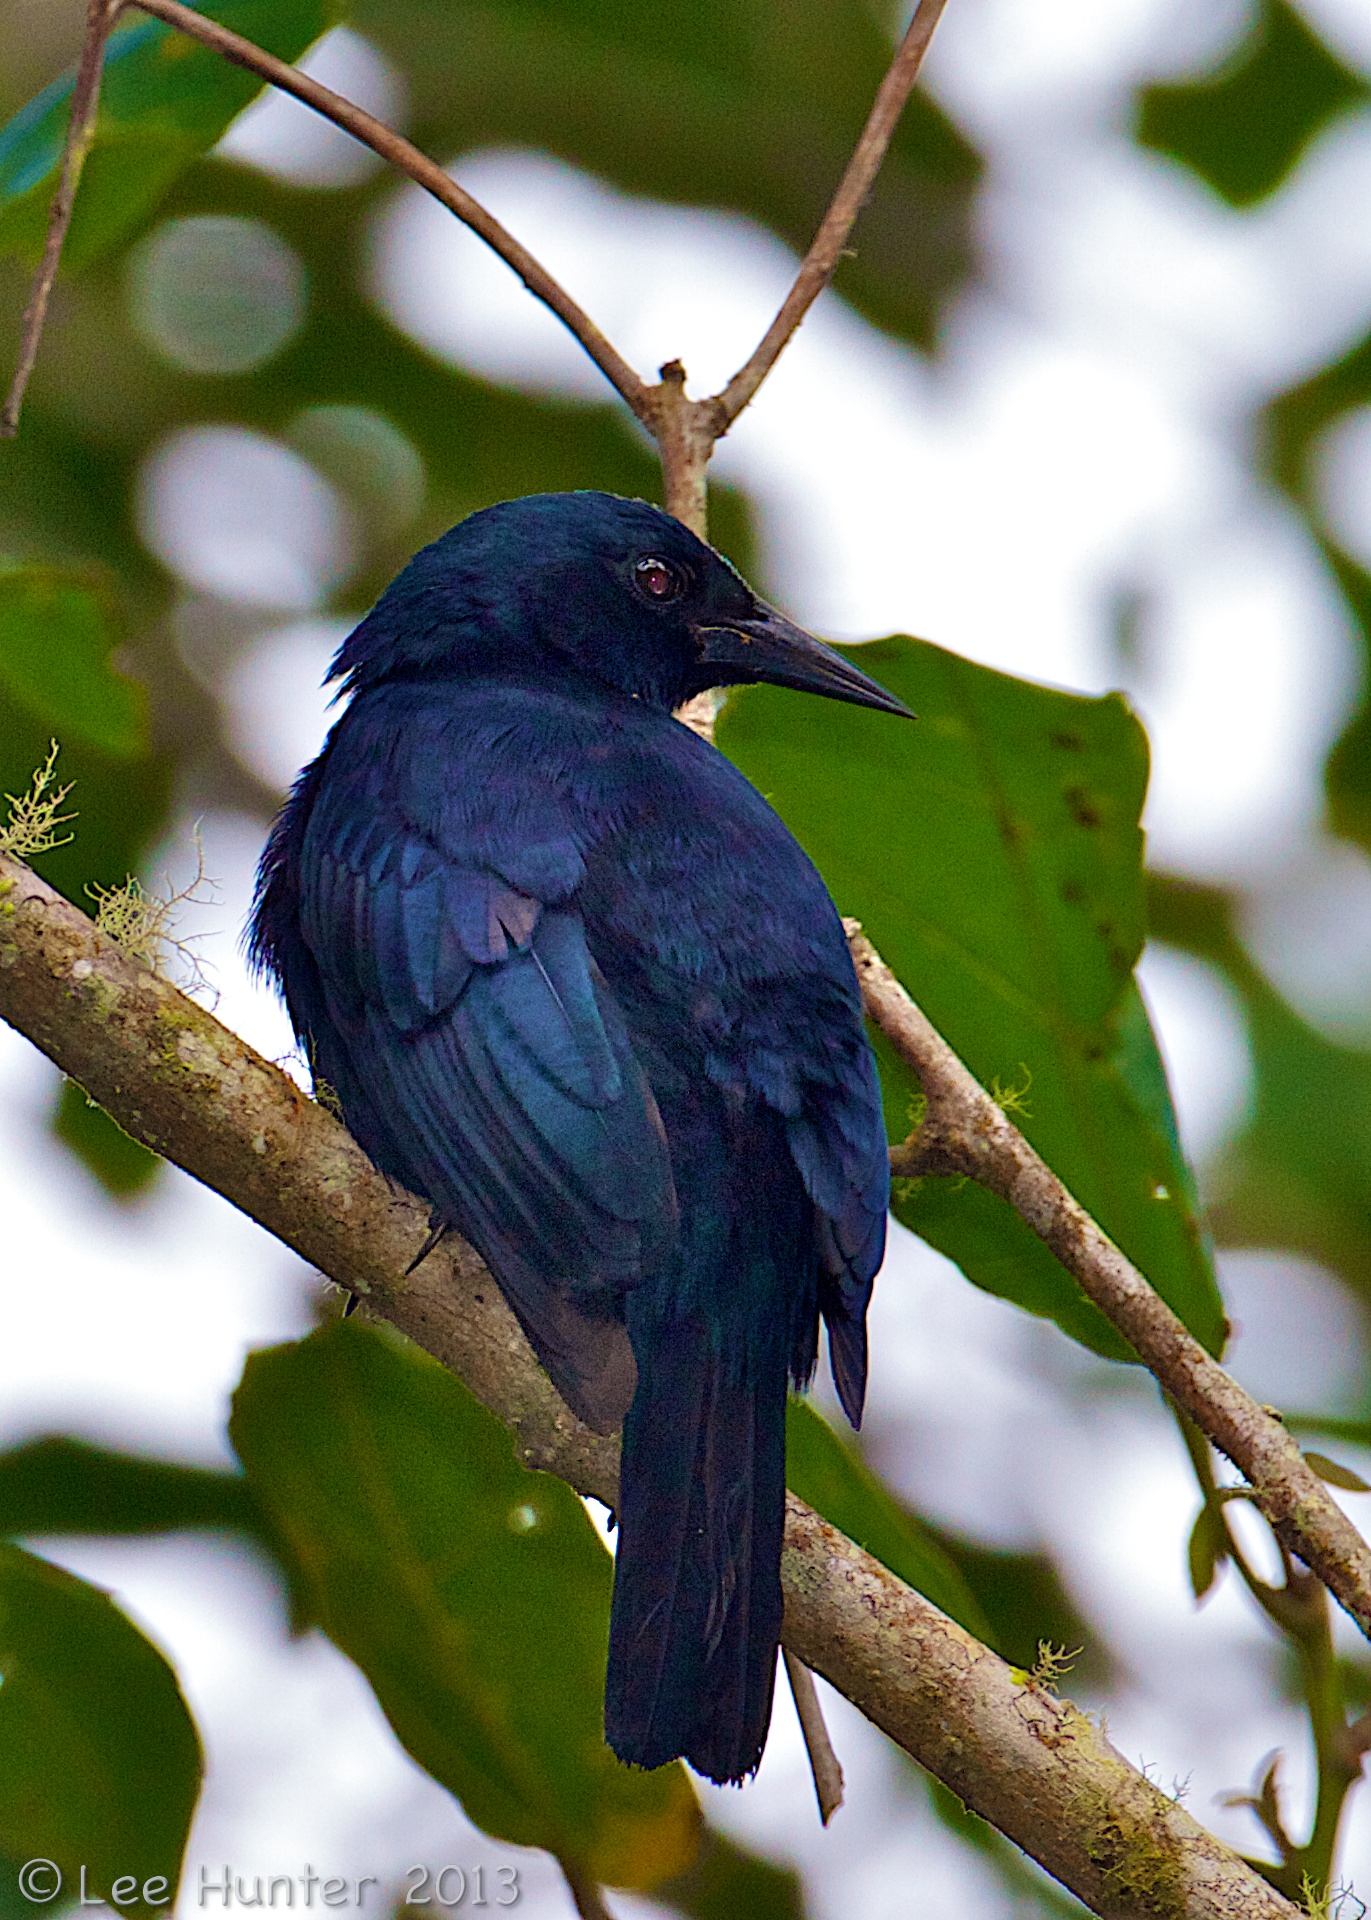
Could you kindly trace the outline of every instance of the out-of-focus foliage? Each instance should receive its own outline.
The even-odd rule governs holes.
[[[458,1797],[472,1820],[498,1838],[546,1848],[579,1876],[622,1886],[650,1887],[688,1867],[698,1846],[699,1808],[680,1763],[649,1773],[622,1766],[604,1743],[602,1705],[612,1567],[579,1500],[562,1482],[519,1466],[504,1428],[428,1356],[364,1328],[338,1323],[303,1342],[254,1355],[235,1396],[230,1436],[304,1591],[310,1614],[366,1674],[395,1732],[421,1765]]]
[[[63,1899],[85,1893],[108,1900],[116,1886],[119,1911],[151,1915],[173,1898],[202,1773],[198,1738],[168,1662],[101,1591],[13,1545],[0,1545],[0,1856],[9,1862],[49,1859],[63,1875]],[[59,1891],[49,1878],[42,1890]]]
[[[254,76],[160,22],[132,12],[114,31],[107,46],[96,136],[87,162],[66,248],[67,267],[76,268],[126,237],[156,205],[168,185],[188,164],[214,144],[260,89]],[[0,248],[36,260],[45,238],[48,207],[60,173],[73,81],[70,73],[51,84],[0,132]],[[319,0],[222,0],[200,10],[284,60],[296,60],[330,24],[332,9]]]
[[[804,1920],[805,1906],[799,1874],[748,1853],[716,1831],[706,1830],[694,1861],[688,1870],[656,1887],[654,1897],[692,1920],[735,1920],[744,1915],[750,1920]]]
[[[244,1476],[126,1455],[63,1436],[48,1436],[0,1455],[0,1536],[157,1534],[188,1528],[230,1528],[258,1535],[264,1530],[260,1507]]]
[[[351,21],[411,71],[416,138],[438,156],[485,144],[537,145],[639,194],[750,213],[803,252],[846,164],[891,54],[877,11],[858,0],[788,0],[784,6],[732,0],[439,0],[356,0]],[[967,272],[971,249],[968,211],[981,168],[973,149],[922,91],[902,119],[838,283],[847,298],[883,327],[927,345],[943,302]],[[426,49],[423,62],[411,61],[416,43]]]
[[[1256,1079],[1249,1120],[1211,1176],[1214,1194],[1211,1210],[1218,1236],[1225,1244],[1288,1247],[1318,1259],[1371,1299],[1371,1053],[1332,1042],[1305,1023],[1264,977],[1234,934],[1231,900],[1219,889],[1154,876],[1149,889],[1149,918],[1156,937],[1218,965],[1243,998]]]
[[[806,1402],[792,1398],[787,1409],[787,1486],[835,1526],[980,1639],[991,1640],[990,1624],[958,1567],[923,1523],[901,1508],[856,1454]]]
[[[1265,455],[1270,472],[1301,513],[1308,515],[1365,649],[1368,671],[1361,702],[1332,750],[1325,770],[1330,825],[1337,831],[1371,851],[1371,577],[1355,557],[1342,549],[1324,520],[1317,499],[1313,455],[1320,440],[1344,415],[1371,402],[1371,338],[1370,334],[1333,363],[1271,402],[1264,420]]]
[[[1340,112],[1371,97],[1371,88],[1329,51],[1289,0],[1258,0],[1248,34],[1216,73],[1177,84],[1155,84],[1140,90],[1136,134],[1141,145],[1175,157],[1194,170],[1233,207],[1248,207],[1274,190],[1294,169],[1307,146]]]
[[[769,797],[821,868],[842,911],[855,915],[920,1005],[1072,1190],[1211,1349],[1222,1347],[1223,1317],[1153,1037],[1131,973],[1145,934],[1140,815],[1147,769],[1145,736],[1120,697],[1092,700],[1031,684],[968,662],[927,643],[897,637],[851,653],[920,717],[904,728],[856,707],[824,708],[773,688],[746,689],[729,698],[718,740]],[[1128,1358],[1125,1345],[1008,1206],[969,1183],[927,1179],[896,1185],[895,1213],[981,1285],[1051,1319],[1099,1352]],[[883,1051],[890,1132],[902,1139],[918,1112],[913,1078]],[[900,835],[898,860],[890,857],[892,823]]]

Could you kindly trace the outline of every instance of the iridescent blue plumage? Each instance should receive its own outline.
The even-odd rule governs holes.
[[[378,1164],[423,1196],[482,1251],[562,1396],[593,1427],[626,1429],[606,1706],[607,1738],[624,1760],[651,1767],[681,1755],[716,1780],[738,1780],[756,1767],[767,1730],[779,1627],[785,1387],[812,1374],[822,1314],[842,1404],[859,1421],[866,1373],[865,1310],[884,1244],[888,1173],[878,1088],[842,927],[817,872],[774,813],[735,768],[673,718],[671,709],[707,686],[768,679],[902,712],[877,686],[758,601],[728,565],[657,508],[583,493],[516,501],[471,517],[416,558],[344,645],[335,667],[352,701],[280,815],[263,863],[253,936],[256,959],[277,976],[317,1077],[334,1087],[350,1127]]]

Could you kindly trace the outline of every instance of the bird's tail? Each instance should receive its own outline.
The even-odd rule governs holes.
[[[784,1520],[787,1357],[779,1341],[773,1353],[753,1353],[743,1367],[695,1315],[683,1313],[653,1324],[649,1352],[640,1355],[638,1390],[625,1423],[617,1553],[605,1703],[606,1739],[622,1760],[650,1769],[683,1755],[696,1770],[720,1783],[740,1780],[757,1768],[768,1729],[782,1612],[779,1561]]]

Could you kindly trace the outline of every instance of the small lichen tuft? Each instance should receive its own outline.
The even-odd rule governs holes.
[[[156,974],[169,979],[168,958],[175,954],[183,964],[182,984],[189,992],[209,987],[201,961],[188,942],[175,938],[172,929],[181,908],[214,899],[213,886],[205,874],[203,849],[197,832],[195,839],[198,869],[189,885],[175,890],[168,881],[164,894],[150,893],[136,877],[129,875],[119,887],[89,886],[85,890],[96,906],[95,918],[96,928]]]
[[[5,794],[9,809],[5,824],[0,829],[0,852],[26,861],[69,843],[75,836],[59,830],[77,817],[75,812],[63,813],[62,808],[72,789],[71,783],[55,786],[55,766],[59,751],[58,743],[53,739],[46,761],[35,772],[28,792],[21,796]]]

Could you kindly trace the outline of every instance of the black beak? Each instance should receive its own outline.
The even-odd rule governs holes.
[[[909,718],[915,717],[902,702],[853,666],[836,651],[809,634],[760,601],[754,613],[746,618],[729,617],[727,624],[700,624],[696,629],[703,664],[720,670],[714,685],[765,682],[798,689]]]

